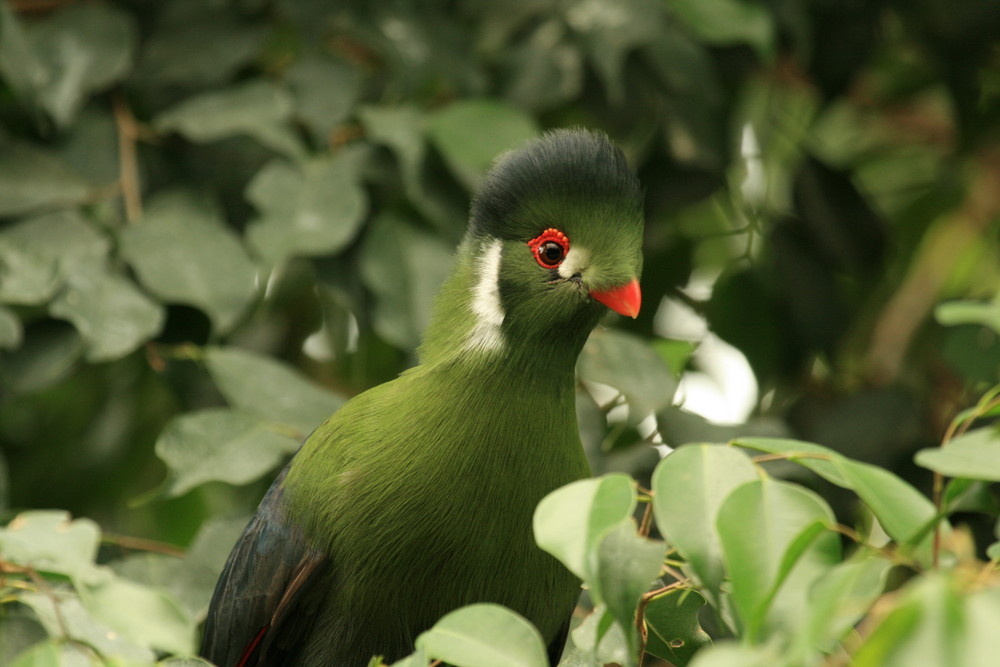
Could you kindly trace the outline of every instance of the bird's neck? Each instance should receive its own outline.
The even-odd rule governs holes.
[[[440,291],[431,321],[420,349],[420,359],[422,367],[438,365],[504,368],[516,374],[522,372],[532,375],[572,376],[577,358],[596,320],[592,312],[582,311],[576,321],[556,323],[537,317],[522,322],[510,316],[500,298],[499,273],[501,245],[495,241],[475,241],[467,238],[460,249],[455,269]]]

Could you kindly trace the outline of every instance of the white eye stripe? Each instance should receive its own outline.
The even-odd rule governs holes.
[[[472,288],[471,309],[476,321],[466,342],[466,349],[473,350],[496,351],[506,346],[501,327],[506,315],[500,299],[499,288],[499,280],[503,246],[499,239],[494,239],[484,245],[475,263],[476,280]]]
[[[589,260],[589,255],[585,249],[573,246],[569,251],[561,264],[559,265],[558,270],[560,277],[567,279],[577,274],[581,273],[587,268]]]

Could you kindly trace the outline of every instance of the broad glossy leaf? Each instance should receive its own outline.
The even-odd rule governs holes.
[[[342,153],[335,156],[321,156],[295,166],[282,160],[274,160],[261,169],[247,187],[246,196],[259,212],[259,217],[252,221],[248,230],[249,241],[260,256],[273,266],[290,256],[301,255],[309,256],[331,254],[341,250],[355,237],[368,210],[368,198],[360,183],[360,175],[354,162]]]
[[[0,138],[0,215],[7,216],[21,215],[41,210],[68,207],[84,202],[90,197],[93,185],[66,162],[50,152],[26,143],[7,141]]]
[[[602,539],[621,522],[632,515],[636,502],[632,479],[622,474],[610,474],[602,477],[577,481],[553,491],[541,500],[534,513],[533,526],[535,540],[542,549],[556,557],[572,572],[582,579],[591,581],[598,568],[598,549]]]
[[[256,417],[227,409],[207,409],[186,413],[169,422],[155,444],[156,453],[167,465],[171,473],[171,480],[165,492],[170,496],[178,496],[203,483],[210,481],[221,481],[236,485],[244,484],[259,478],[279,465],[281,461],[298,448],[299,444],[297,440],[271,430]]]
[[[294,159],[304,158],[305,149],[287,124],[293,113],[293,99],[287,90],[265,80],[254,80],[229,88],[200,94],[164,111],[153,120],[160,131],[175,131],[196,142],[210,142],[241,134],[252,137],[264,145]]]
[[[909,667],[916,664],[937,665],[989,665],[995,663],[996,653],[981,657],[975,662],[965,660],[963,646],[966,640],[966,624],[959,593],[945,575],[931,572],[916,579],[898,595],[893,608],[870,633],[858,651],[853,655],[851,664],[857,667]],[[997,634],[994,627],[991,631],[995,638]]]
[[[112,244],[107,235],[82,216],[79,210],[67,209],[39,215],[18,221],[5,228],[0,235],[0,241],[5,241],[30,253],[54,262],[61,280],[65,280],[78,265],[99,262],[108,257]]]
[[[921,450],[914,456],[917,464],[946,476],[989,481],[1000,481],[1000,430],[990,427],[986,427],[972,430],[954,439],[945,446]]]
[[[20,246],[13,243],[4,235],[0,235],[0,302],[15,304],[41,304],[51,298],[58,288],[59,284],[55,261],[51,258]]]
[[[629,405],[629,421],[635,423],[672,404],[677,387],[677,381],[670,369],[648,342],[638,336],[614,329],[599,329],[592,334],[585,345],[578,361],[578,370],[580,377],[586,380],[612,386],[623,394]]]
[[[160,332],[165,316],[162,306],[149,298],[129,279],[99,264],[75,266],[67,277],[67,285],[50,304],[49,311],[53,316],[72,322],[86,345],[85,357],[92,363],[117,359],[129,354]]]
[[[206,353],[206,364],[217,386],[231,406],[259,416],[264,419],[293,427],[303,439],[314,429],[323,422],[342,404],[343,400],[308,379],[299,372],[275,359],[234,347],[210,347]]]
[[[33,610],[50,636],[72,639],[92,647],[106,660],[117,660],[124,664],[147,665],[154,661],[154,653],[149,647],[138,644],[123,636],[112,628],[97,619],[81,602],[79,597],[60,587],[43,592],[33,592],[20,595],[18,600]]]
[[[699,649],[711,644],[711,639],[701,626],[699,620],[699,613],[706,603],[706,599],[696,591],[689,589],[678,589],[653,599],[646,608],[645,619],[647,630],[646,652],[667,661],[678,667],[685,667],[691,660]]]
[[[733,641],[725,641],[706,648],[698,653],[690,664],[690,667],[793,667],[783,662],[770,650],[766,647],[738,644]]]
[[[907,483],[886,470],[873,465],[851,460],[831,449],[800,441],[766,438],[738,438],[732,444],[773,453],[787,454],[790,459],[809,468],[832,483],[854,491],[872,511],[888,534],[899,542],[905,544],[920,536],[936,514],[933,505],[928,499]]]
[[[594,601],[604,605],[623,629],[631,647],[630,656],[638,651],[638,633],[634,622],[636,609],[642,595],[649,590],[651,582],[659,576],[663,563],[666,547],[663,542],[648,539],[639,535],[633,520],[629,518],[621,522],[602,539],[598,547],[598,564],[596,578],[587,581]]]
[[[749,44],[763,57],[769,57],[774,51],[775,30],[771,15],[766,6],[753,2],[743,2],[739,0],[700,0],[696,3],[685,0],[670,0],[667,4],[669,10],[695,32],[702,41],[715,45]]]
[[[559,664],[562,667],[590,667],[611,664],[626,665],[632,658],[628,641],[622,627],[614,621],[613,617],[604,606],[598,605],[571,633],[573,648],[567,653]]]
[[[361,92],[363,78],[358,68],[344,60],[319,53],[311,53],[304,56],[291,65],[285,73],[294,101],[295,115],[303,121],[312,133],[314,139],[318,145],[329,145],[332,139],[331,134],[350,114]]]
[[[108,4],[84,4],[62,8],[47,19],[33,26],[29,34],[37,58],[46,72],[43,85],[36,89],[37,101],[49,114],[58,126],[68,126],[91,93],[99,91],[123,79],[131,67],[136,39],[136,30],[130,16]]]
[[[832,512],[816,494],[796,485],[765,478],[741,486],[732,492],[719,509],[716,524],[730,581],[732,599],[749,639],[759,640],[780,626],[792,631],[803,619],[808,607],[806,598],[807,588],[839,560],[840,548],[837,536],[822,529],[835,521]]]
[[[476,189],[481,182],[497,155],[513,148],[535,135],[539,129],[533,119],[513,106],[495,100],[468,98],[448,105],[428,116],[427,129],[431,140],[442,155],[456,178],[470,190]]]
[[[418,228],[405,219],[386,212],[372,222],[361,249],[360,268],[364,284],[375,294],[374,327],[380,337],[402,349],[413,349],[418,345],[431,318],[435,296],[450,272],[452,249],[444,244],[440,237]]]
[[[218,211],[208,202],[185,191],[174,191],[158,195],[149,202],[143,220],[121,232],[121,247],[123,256],[135,269],[143,285],[165,302],[188,304],[203,310],[209,317],[218,333],[228,331],[246,310],[257,291],[257,271],[236,235],[225,226]]]
[[[796,639],[805,655],[814,650],[829,652],[834,642],[841,640],[870,609],[884,589],[887,575],[892,563],[887,559],[869,556],[839,564],[832,568],[814,584],[808,595],[808,617],[803,632],[796,635]]]
[[[265,26],[246,21],[240,13],[222,5],[209,5],[199,2],[174,2],[165,4],[158,13],[155,27],[144,40],[140,62],[129,84],[147,85],[157,89],[177,85],[187,88],[202,88],[222,85],[228,82],[236,71],[255,59],[263,47],[268,35]]]
[[[6,527],[0,528],[0,554],[5,561],[29,567],[41,572],[50,572],[64,575],[82,584],[101,577],[94,564],[101,535],[100,528],[92,520],[83,518],[72,520],[68,512],[53,510],[29,510],[21,513],[14,517]]]
[[[698,581],[704,586],[709,597],[717,601],[724,574],[722,549],[715,526],[717,514],[722,503],[732,491],[743,484],[757,479],[757,472],[747,456],[737,450],[720,445],[690,444],[678,448],[669,454],[658,465],[652,477],[654,515],[658,526],[670,545],[677,549]]]
[[[549,665],[545,645],[540,634],[531,623],[511,610],[496,604],[480,603],[461,608],[444,616],[429,630],[421,634],[416,641],[416,647],[430,657],[461,667],[545,667]]]
[[[188,654],[195,651],[195,620],[183,610],[169,594],[119,577],[113,577],[106,582],[88,589],[83,601],[96,619],[106,624],[124,637],[140,645],[175,654]]]

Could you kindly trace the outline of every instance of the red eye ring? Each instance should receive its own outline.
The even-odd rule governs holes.
[[[561,264],[569,250],[570,245],[568,237],[558,229],[548,228],[535,238],[528,242],[534,257],[540,266],[549,269],[557,268]]]

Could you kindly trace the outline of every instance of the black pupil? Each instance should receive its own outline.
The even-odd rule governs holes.
[[[557,243],[552,241],[543,243],[539,250],[539,256],[546,264],[556,264],[563,259],[564,252],[562,246]]]

